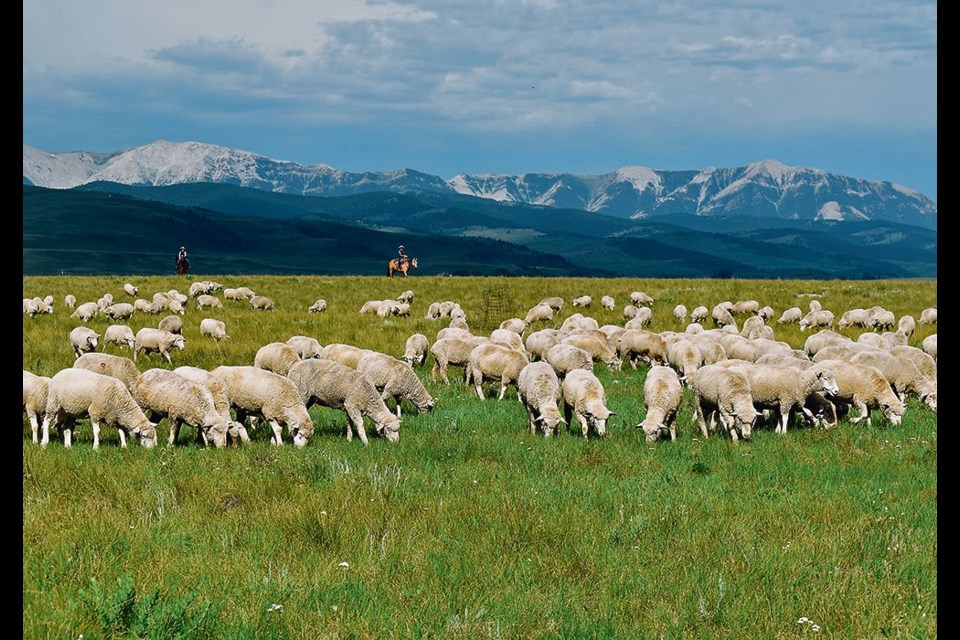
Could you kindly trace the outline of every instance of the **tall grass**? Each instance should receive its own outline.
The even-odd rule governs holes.
[[[935,637],[937,633],[937,416],[912,400],[899,428],[875,416],[874,427],[845,424],[831,431],[792,429],[785,437],[760,429],[749,444],[698,436],[688,397],[681,410],[678,441],[648,445],[634,425],[641,421],[644,370],[596,371],[606,386],[609,405],[617,413],[603,442],[564,432],[549,440],[531,436],[515,393],[481,402],[459,381],[448,387],[430,381],[429,366],[419,371],[438,406],[428,415],[405,409],[399,444],[372,437],[369,448],[345,439],[346,417],[327,408],[312,409],[318,431],[305,449],[271,447],[263,431],[245,448],[218,450],[197,449],[186,432],[174,448],[120,450],[115,432],[105,430],[100,451],[92,451],[90,428],[82,421],[71,450],[54,441],[44,451],[30,442],[29,425],[23,420],[23,637],[370,638],[787,637],[814,634],[811,622],[832,637]],[[900,315],[936,305],[936,282],[857,282],[451,278],[224,277],[226,286],[247,285],[277,301],[276,312],[259,312],[229,301],[221,312],[188,311],[184,322],[187,350],[173,353],[174,365],[251,364],[259,345],[301,334],[401,355],[406,336],[419,331],[431,338],[446,322],[423,319],[428,303],[450,299],[462,304],[473,332],[488,332],[506,317],[520,315],[545,295],[614,295],[619,311],[587,310],[602,323],[623,323],[619,310],[634,289],[656,297],[654,330],[680,329],[671,308],[754,298],[777,309],[806,305],[812,292],[833,312],[880,304]],[[63,294],[72,293],[82,302],[109,292],[121,300],[124,278],[24,278],[24,297],[54,295],[55,314],[24,319],[24,369],[49,376],[74,362],[67,335],[76,322],[62,306]],[[407,287],[416,291],[413,317],[384,319],[357,314],[364,300],[395,297]],[[223,318],[231,338],[219,344],[197,333],[201,317]],[[189,285],[189,278],[138,278],[141,295]],[[774,325],[778,338],[801,345],[799,329]],[[329,301],[327,314],[309,315],[305,309],[319,296]],[[160,317],[136,314],[130,327],[155,326]],[[155,356],[137,360],[141,369],[170,366]],[[910,343],[917,344],[936,328],[921,327]],[[110,323],[99,317],[88,324],[100,331]],[[554,325],[575,310],[565,306]]]

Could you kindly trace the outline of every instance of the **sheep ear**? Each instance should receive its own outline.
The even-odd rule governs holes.
[[[609,411],[609,413],[608,417],[612,417],[618,415],[615,412],[611,411]]]

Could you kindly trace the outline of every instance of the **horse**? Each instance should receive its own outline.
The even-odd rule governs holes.
[[[189,271],[190,267],[189,261],[188,261],[186,257],[179,259],[176,264],[177,272],[178,275],[185,275]]]
[[[388,266],[388,276],[393,278],[393,274],[398,271],[402,273],[404,276],[408,276],[408,268],[418,268],[418,262],[416,257],[406,260],[401,266],[399,263],[399,259],[395,258],[389,261]]]

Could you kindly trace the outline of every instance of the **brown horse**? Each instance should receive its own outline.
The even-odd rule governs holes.
[[[185,275],[189,271],[190,267],[189,261],[185,258],[183,258],[178,260],[176,266],[178,275]]]
[[[418,266],[417,258],[412,258],[400,265],[398,259],[394,258],[388,262],[388,276],[392,277],[395,272],[401,272],[404,276],[408,276],[408,267],[417,268]]]

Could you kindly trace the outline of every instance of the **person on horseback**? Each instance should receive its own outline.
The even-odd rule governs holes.
[[[409,258],[405,252],[405,249],[403,245],[398,246],[398,267],[402,267],[404,263],[409,262]]]
[[[181,246],[178,254],[177,261],[178,263],[184,260],[186,260],[187,256],[187,254],[186,250],[184,246]]]
[[[177,258],[176,263],[178,274],[183,275],[188,271],[190,266],[189,261],[187,258],[187,252],[184,246],[181,246],[179,250]]]

